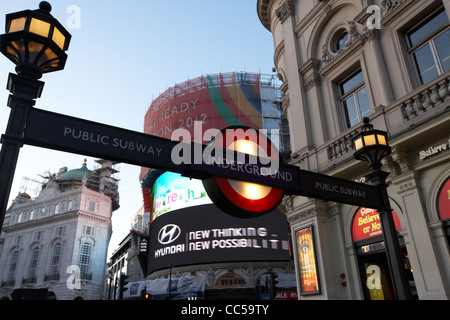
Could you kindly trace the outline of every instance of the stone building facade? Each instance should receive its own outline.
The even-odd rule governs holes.
[[[112,212],[118,208],[118,181],[112,176],[117,171],[113,168],[114,162],[99,159],[100,167],[94,170],[89,170],[85,162],[81,168],[68,171],[65,167],[57,174],[49,176],[38,196],[34,200],[26,193],[20,193],[7,211],[0,241],[0,298],[10,299],[14,289],[48,289],[48,299],[67,300],[79,299],[94,300],[102,298],[105,273],[107,248],[112,231],[111,220]]]
[[[283,110],[290,124],[292,154],[290,161],[303,169],[364,183],[368,171],[367,164],[354,160],[352,138],[359,133],[363,117],[369,117],[375,128],[388,132],[392,154],[384,160],[383,170],[390,173],[388,191],[393,209],[399,220],[398,232],[412,295],[419,299],[448,299],[450,295],[449,221],[450,137],[449,89],[450,73],[450,1],[446,0],[306,0],[257,0],[257,10],[262,24],[272,33],[274,41],[274,63],[282,83],[283,99]],[[299,299],[388,299],[393,297],[382,236],[378,233],[357,238],[358,223],[365,224],[362,216],[371,210],[296,196],[284,198],[284,209],[290,223],[295,246],[297,279]],[[304,264],[298,236],[300,231],[311,226],[315,250],[316,288],[310,290],[305,284]]]

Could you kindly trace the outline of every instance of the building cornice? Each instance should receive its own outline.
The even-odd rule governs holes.
[[[271,23],[270,22],[270,12],[269,7],[271,4],[272,0],[258,0],[257,3],[257,10],[258,16],[260,20],[263,25],[267,30],[271,31],[270,28]]]
[[[98,215],[94,213],[89,212],[87,211],[79,210],[78,212],[78,216],[81,216],[87,218],[91,220],[95,220],[103,222],[107,222],[111,221],[111,219]]]
[[[16,223],[16,224],[4,227],[3,230],[5,233],[20,230],[32,228],[38,226],[45,225],[49,225],[47,224],[56,222],[60,221],[69,220],[74,218],[77,217],[78,213],[77,211],[72,211],[61,214],[53,214],[52,216],[36,219],[31,220],[21,223]]]
[[[13,225],[7,226],[3,228],[3,231],[7,233],[16,231],[21,230],[33,228],[43,225],[47,225],[62,221],[70,220],[79,217],[89,218],[87,219],[94,220],[104,222],[110,222],[111,219],[95,214],[86,211],[80,210],[76,210],[68,212],[61,214],[54,214],[48,217],[30,220],[22,223],[17,223]]]

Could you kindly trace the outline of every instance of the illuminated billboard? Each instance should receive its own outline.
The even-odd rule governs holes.
[[[382,235],[381,221],[380,220],[379,214],[376,210],[368,208],[363,207],[358,210],[353,220],[352,229],[352,235],[354,241],[358,241]],[[397,215],[393,210],[392,213],[396,230],[401,230],[401,225]]]
[[[204,130],[211,128],[221,129],[233,125],[243,125],[254,128],[263,128],[261,102],[260,78],[258,74],[244,73],[229,73],[225,74],[208,75],[196,78],[177,85],[167,90],[152,102],[145,118],[144,131],[146,133],[163,137],[170,139],[172,132],[177,129],[185,129],[193,131],[195,121],[201,122]]]
[[[299,266],[300,286],[302,295],[316,294],[320,293],[319,278],[317,265],[316,260],[315,247],[312,226],[310,226],[296,232],[297,246]]]
[[[198,206],[175,211],[169,214],[160,216],[151,223],[148,256],[149,273],[161,269],[165,269],[170,265],[174,267],[178,266],[207,263],[249,261],[289,261],[288,225],[286,216],[277,210],[260,217],[245,220],[233,217],[222,212],[213,204]]]
[[[231,126],[244,126],[256,129],[268,129],[270,139],[270,129],[279,129],[281,145],[272,139],[277,146],[289,145],[289,135],[286,121],[281,110],[281,92],[277,83],[276,75],[265,75],[243,72],[231,72],[233,73],[210,74],[192,79],[169,88],[159,96],[153,100],[145,116],[144,123],[144,133],[171,139],[173,132],[178,129],[184,129],[189,131],[192,140],[203,143],[209,142],[203,140],[203,133],[210,128],[221,130]],[[147,173],[148,168],[141,168],[141,179]]]
[[[285,216],[276,209],[263,216],[245,220],[228,215],[221,211],[219,207],[213,204],[200,180],[186,178],[176,173],[158,171],[154,169],[142,168],[141,177],[145,210],[151,212],[151,222],[149,226],[148,259],[148,273],[174,266],[192,265],[196,264],[249,261],[289,261],[288,223]],[[222,130],[231,126],[242,126],[257,129],[268,129],[268,138],[283,151],[283,141],[289,142],[288,137],[287,123],[281,111],[281,94],[275,75],[265,76],[258,74],[236,72],[202,76],[171,87],[151,102],[144,121],[144,133],[159,136],[170,139],[177,128],[188,130],[193,141],[206,144],[210,141],[203,141],[203,133],[209,129]],[[274,134],[275,142],[271,136],[271,129],[278,129]]]
[[[152,215],[152,221],[163,214],[171,211],[193,206],[213,203],[207,195],[201,180],[186,178],[177,173],[166,172],[159,176],[153,185],[152,194],[153,194]]]

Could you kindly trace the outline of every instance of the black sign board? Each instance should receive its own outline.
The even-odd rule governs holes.
[[[245,261],[289,261],[289,246],[286,216],[277,210],[256,218],[245,220],[222,214],[215,205],[207,204],[200,207],[191,207],[164,214],[155,219],[150,226],[149,239],[148,259],[149,273],[166,268],[170,265],[175,266],[210,263]],[[195,216],[195,224],[191,218]]]
[[[102,158],[147,167],[180,173],[189,177],[202,179],[212,175],[221,176],[226,178],[247,181],[284,189],[287,194],[292,194],[383,210],[390,209],[384,207],[381,198],[381,192],[379,188],[302,170],[295,166],[275,163],[264,164],[262,159],[234,152],[232,159],[245,159],[244,163],[232,160],[217,161],[219,157],[215,153],[214,160],[203,155],[201,164],[189,163],[175,163],[172,159],[172,149],[181,143],[163,138],[51,112],[33,108],[30,112],[23,140],[24,143],[41,147]],[[191,150],[190,160],[199,160],[198,153],[204,154],[206,146],[195,144],[186,146],[186,150]]]
[[[151,166],[155,168],[177,172],[186,170],[189,168],[173,164],[171,160],[171,150],[178,143],[158,137],[73,117],[33,108],[30,113],[25,132],[24,142],[28,144],[57,150],[81,154],[143,166]]]
[[[365,207],[382,210],[389,209],[384,207],[380,200],[381,198],[381,192],[379,188],[355,182],[328,176],[303,170],[298,170],[300,184],[296,186],[289,185],[286,189],[286,193],[297,194],[312,198],[314,198]]]

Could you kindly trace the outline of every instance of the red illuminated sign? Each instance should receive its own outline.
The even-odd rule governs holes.
[[[276,292],[275,300],[298,300],[298,297],[297,292]]]
[[[378,212],[376,210],[367,208],[360,208],[357,212],[353,220],[352,232],[354,241],[357,241],[373,237],[383,235],[382,231],[380,219]],[[392,211],[393,216],[396,230],[401,230],[401,225],[396,213]]]
[[[238,217],[244,218],[253,217],[264,214],[273,210],[280,204],[284,193],[284,189],[246,182],[214,176],[204,180],[205,189],[212,200],[216,205],[224,211]],[[214,145],[221,148],[261,157],[271,160],[278,163],[279,159],[278,151],[273,145],[268,138],[262,135],[255,130],[250,128],[236,126],[227,128],[214,140]],[[226,165],[242,167],[242,170],[246,170],[243,164],[235,163],[227,163]]]
[[[440,216],[442,220],[450,219],[450,179],[447,179],[440,192],[438,200],[438,205]]]

